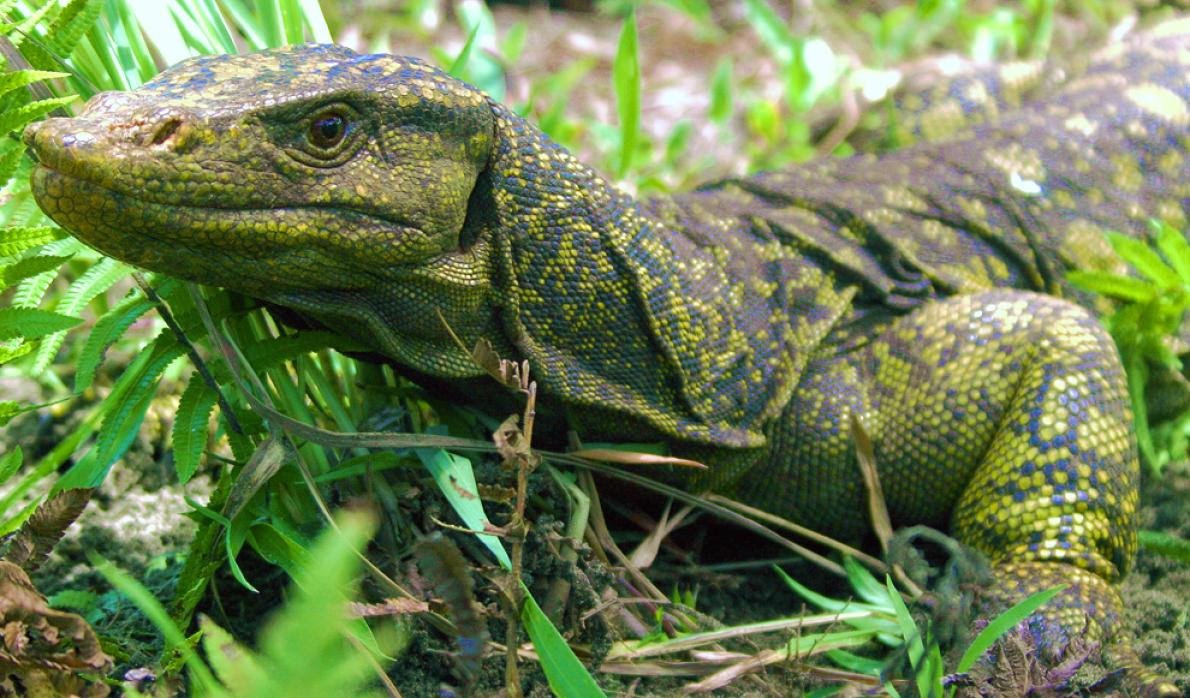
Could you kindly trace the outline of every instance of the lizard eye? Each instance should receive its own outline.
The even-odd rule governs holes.
[[[326,168],[338,166],[351,159],[365,140],[365,129],[359,113],[346,103],[327,104],[298,118],[296,125],[298,130],[289,135],[290,140],[286,151],[299,162],[314,167]]]
[[[343,139],[347,132],[348,122],[344,115],[336,111],[330,111],[316,117],[310,125],[308,135],[311,143],[320,149],[329,150],[338,145]]]

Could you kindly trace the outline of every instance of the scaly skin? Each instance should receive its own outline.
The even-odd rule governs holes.
[[[506,357],[530,360],[546,404],[586,439],[668,439],[677,451],[713,465],[707,484],[846,539],[862,535],[863,490],[847,425],[857,415],[873,438],[884,490],[894,522],[942,525],[992,558],[1004,603],[1061,579],[1072,586],[1030,624],[1046,651],[1059,655],[1073,635],[1113,640],[1121,603],[1113,585],[1125,573],[1136,548],[1137,462],[1123,375],[1111,342],[1088,310],[1063,299],[1063,272],[1070,267],[1117,265],[1099,233],[1108,228],[1141,234],[1150,215],[1186,224],[1188,27],[1181,22],[1105,55],[1078,79],[1011,113],[988,112],[976,128],[885,156],[822,161],[791,170],[724,182],[690,194],[637,201],[618,190],[508,109],[418,60],[315,46],[186,61],[135,92],[97,96],[77,119],[50,119],[25,133],[40,162],[32,184],[39,203],[58,223],[107,254],[153,270],[245,292],[287,307],[368,344],[414,375],[469,390],[483,374],[445,331],[441,318],[469,345],[485,337]]]

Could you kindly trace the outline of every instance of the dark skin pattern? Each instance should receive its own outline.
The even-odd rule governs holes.
[[[1121,646],[1117,584],[1136,551],[1138,465],[1124,378],[1115,349],[1092,313],[1094,302],[1065,287],[1062,274],[1071,267],[1121,269],[1101,234],[1109,228],[1141,236],[1151,215],[1186,225],[1189,28],[1181,21],[1111,50],[1042,99],[1014,108],[1012,75],[991,73],[921,107],[924,136],[944,114],[971,112],[983,123],[882,157],[841,158],[719,183],[688,194],[637,200],[614,187],[503,105],[416,59],[315,46],[185,61],[134,92],[96,96],[78,118],[46,120],[24,134],[39,161],[32,190],[50,217],[102,252],[146,268],[255,295],[360,340],[414,375],[467,390],[483,375],[444,327],[470,345],[486,337],[504,357],[530,360],[543,400],[586,440],[660,439],[712,468],[691,487],[712,487],[847,540],[863,536],[864,493],[849,426],[854,417],[873,438],[879,474],[894,523],[939,525],[991,558],[997,578],[985,601],[991,608],[1060,582],[1071,585],[1028,623],[1044,654],[1058,658],[1075,636]]]

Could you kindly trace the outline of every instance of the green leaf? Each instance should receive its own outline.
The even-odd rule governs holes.
[[[883,661],[869,657],[863,657],[841,649],[828,650],[825,654],[829,659],[842,668],[858,673],[874,676],[879,676],[884,667]]]
[[[306,39],[301,6],[294,0],[281,0],[279,9],[282,22],[283,36],[283,43],[289,45],[304,43]]]
[[[886,585],[881,584],[871,572],[851,556],[846,556],[843,561],[848,580],[850,585],[862,599],[877,607],[886,608],[890,605]]]
[[[1137,443],[1143,459],[1155,473],[1159,474],[1161,464],[1157,457],[1148,415],[1148,403],[1146,397],[1146,387],[1149,374],[1148,365],[1141,353],[1133,351],[1126,351],[1121,353],[1125,368],[1125,375],[1134,417],[1134,428],[1136,433]]]
[[[24,158],[25,148],[15,143],[9,143],[0,154],[0,188],[6,187],[17,171]]]
[[[245,696],[252,695],[252,689],[257,685],[267,680],[267,670],[260,666],[258,659],[250,649],[237,642],[231,635],[207,616],[203,616],[198,620],[202,635],[202,645],[211,668],[220,681],[237,695]]]
[[[665,148],[665,161],[668,163],[676,163],[678,159],[688,148],[690,138],[693,132],[692,124],[689,121],[683,120],[674,125],[667,140]]]
[[[715,123],[724,124],[731,117],[733,110],[732,84],[733,80],[733,64],[728,56],[719,61],[711,81],[710,104],[708,115],[709,119]]]
[[[774,564],[773,569],[794,592],[810,603],[825,611],[838,612],[854,606],[850,602],[829,597],[814,591],[799,582],[779,567]]]
[[[333,37],[329,29],[318,0],[298,0],[306,24],[310,30],[313,41],[320,43],[333,43]]]
[[[1190,563],[1190,541],[1161,531],[1143,530],[1138,533],[1140,545],[1146,549],[1168,558],[1184,563]]]
[[[25,14],[15,28],[7,27],[5,32],[14,46],[20,47],[28,36],[35,36],[34,29],[39,23],[51,21],[60,8],[56,2],[44,1],[42,5],[33,11]],[[29,58],[27,49],[24,57]],[[36,46],[35,41],[30,44]]]
[[[605,695],[591,675],[577,658],[526,588],[520,616],[538,654],[542,668],[555,695],[580,698],[599,698]]]
[[[291,576],[297,576],[302,569],[311,563],[310,551],[300,542],[287,535],[276,527],[267,523],[257,523],[248,530],[248,539],[254,550],[269,562],[282,568]]]
[[[960,673],[969,671],[980,657],[1002,636],[1031,615],[1064,589],[1067,585],[1059,585],[1033,594],[1014,605],[990,621],[972,641],[961,657],[955,670]]]
[[[472,50],[480,29],[478,24],[472,28],[464,45],[449,67],[447,71],[450,75],[464,79],[466,69],[470,60]]]
[[[1163,255],[1176,272],[1182,284],[1190,285],[1190,244],[1184,234],[1166,222],[1154,220],[1150,222],[1150,227],[1156,232],[1156,242]]]
[[[38,307],[45,302],[52,302],[52,299],[46,299],[47,292],[57,277],[57,271],[49,271],[29,277],[21,281],[16,287],[12,297],[11,306]],[[66,237],[48,243],[41,247],[38,253],[55,256],[63,256],[76,253],[83,248],[81,243],[73,238]]]
[[[515,23],[506,31],[504,39],[501,42],[501,54],[508,65],[515,65],[519,60],[523,52],[526,43],[527,33],[527,23],[523,20]]]
[[[188,482],[197,470],[208,438],[208,424],[218,396],[197,374],[192,375],[186,388],[181,397],[175,417],[172,433],[175,471],[181,484]]]
[[[69,56],[85,33],[94,25],[105,5],[105,0],[72,0],[46,29],[47,49],[60,56]]]
[[[538,653],[541,664],[555,695],[565,696],[598,697],[604,694],[553,625],[541,610],[523,583],[524,599],[521,611],[522,621]],[[471,530],[477,532],[485,531],[488,521],[479,496],[470,460],[443,450],[426,448],[413,450],[433,476],[438,487],[464,523]],[[511,568],[511,561],[497,537],[481,533],[477,537],[492,553],[506,570]]]
[[[353,695],[370,675],[370,665],[362,654],[352,651],[343,636],[350,623],[344,606],[354,595],[356,575],[360,559],[359,551],[363,549],[375,528],[374,518],[357,512],[342,512],[337,517],[337,527],[327,528],[310,550],[310,564],[302,566],[294,578],[294,589],[291,600],[262,632],[258,643],[261,655],[267,659],[269,683],[275,690],[258,692],[253,695]]]
[[[96,370],[108,348],[141,316],[153,308],[152,302],[138,294],[126,298],[117,304],[100,318],[89,333],[77,359],[74,391],[81,392],[91,386]]]
[[[333,333],[324,331],[303,330],[291,334],[266,339],[242,348],[246,361],[258,371],[277,366],[286,361],[292,360],[300,356],[330,348],[342,351],[364,351],[365,347],[361,344]]]
[[[5,343],[0,343],[0,366],[12,361],[31,352],[35,344],[30,342],[23,342],[16,345]],[[0,426],[6,424],[15,414],[10,412],[5,409],[0,409]],[[0,405],[7,405],[8,403],[0,401]]]
[[[30,409],[21,403],[14,401],[0,401],[0,426],[4,426],[14,417]],[[4,363],[4,357],[0,355],[0,364]]]
[[[623,23],[613,67],[613,77],[619,121],[620,143],[620,161],[616,176],[623,178],[631,170],[639,139],[641,111],[641,76],[637,40],[636,19],[634,11],[626,17]]]
[[[469,37],[474,35],[474,46],[485,50],[468,52],[468,59],[465,64],[459,68],[469,82],[490,95],[497,101],[503,100],[505,92],[505,75],[503,66],[488,50],[494,51],[498,44],[494,17],[485,3],[478,0],[462,0],[455,5],[459,26]]]
[[[102,598],[99,594],[90,591],[75,589],[66,589],[48,597],[47,601],[52,608],[61,609],[70,609],[85,614],[98,609]]]
[[[468,528],[477,533],[477,540],[486,546],[504,568],[511,568],[511,562],[497,537],[483,532],[488,521],[480,498],[471,463],[467,458],[439,449],[414,449],[416,454],[433,477],[439,488]]]
[[[68,105],[76,101],[78,97],[73,96],[58,97],[32,102],[0,113],[0,134],[5,134],[23,128],[29,123],[57,109]]]
[[[81,323],[83,319],[59,314],[54,312],[35,308],[11,308],[0,308],[0,340],[11,339],[18,337],[32,339],[68,329]]]
[[[12,91],[40,81],[48,79],[68,77],[70,73],[24,69],[0,74],[0,95],[6,94]]]
[[[1114,250],[1126,261],[1142,274],[1163,287],[1176,287],[1181,285],[1181,281],[1177,273],[1163,262],[1161,258],[1145,241],[1113,232],[1108,232],[1107,237]]]
[[[137,2],[134,11],[127,0],[121,0],[118,4],[120,23],[124,25],[125,35],[132,39],[116,49],[123,55],[126,51],[132,58],[128,67],[135,67],[131,74],[145,77],[142,67],[146,56],[141,55],[142,49],[148,54],[147,47],[137,38],[148,37],[164,65],[172,65],[195,54],[183,36],[179,27],[184,21],[170,9],[182,9],[173,3],[153,2]]]
[[[1156,296],[1157,290],[1152,284],[1138,279],[1102,271],[1075,270],[1068,272],[1067,277],[1071,283],[1083,289],[1119,299],[1137,302],[1147,302]]]
[[[65,262],[72,258],[72,255],[43,255],[26,258],[7,266],[0,266],[0,289],[6,288],[26,278],[61,267]]]
[[[111,258],[105,257],[91,267],[67,287],[66,291],[60,295],[54,307],[54,311],[70,316],[81,314],[85,307],[97,296],[111,288],[114,284],[127,276],[132,268]],[[35,373],[46,371],[65,338],[65,332],[45,339],[39,347],[31,369]]]
[[[778,62],[783,67],[787,66],[793,61],[796,40],[784,22],[764,0],[745,0],[745,18]]]
[[[13,449],[0,458],[0,484],[4,483],[18,471],[22,464],[23,460],[23,453],[20,444],[13,446]]]
[[[97,439],[91,450],[62,476],[54,486],[53,492],[76,487],[94,487],[101,484],[112,464],[125,453],[135,438],[145,414],[151,403],[160,377],[167,367],[184,354],[184,349],[171,334],[161,333],[116,381],[111,395],[101,405],[104,415]]]
[[[15,515],[0,523],[0,537],[6,537],[22,527],[38,508],[43,501],[43,497],[34,497]]]
[[[916,670],[925,654],[924,644],[920,633],[910,614],[908,609],[894,585],[890,576],[886,576],[886,585],[889,600],[892,604],[901,633],[902,638],[906,644],[908,656],[911,664]],[[922,695],[928,695],[928,691],[922,691]]]
[[[0,257],[13,256],[28,249],[48,243],[61,238],[62,234],[59,228],[51,226],[11,226],[0,230]]]

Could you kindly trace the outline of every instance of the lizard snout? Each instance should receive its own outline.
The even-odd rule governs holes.
[[[186,151],[188,146],[194,142],[189,136],[194,133],[196,117],[189,111],[175,107],[166,107],[150,111],[133,113],[125,122],[113,125],[110,135],[115,138],[124,141],[124,145],[130,149],[164,149],[178,153]]]
[[[60,158],[56,157],[72,141],[63,132],[63,126],[70,120],[62,118],[52,118],[29,124],[22,133],[22,141],[29,150],[32,156],[39,164],[54,167],[58,167]]]
[[[183,145],[185,134],[191,130],[186,126],[198,119],[192,111],[176,105],[147,105],[137,99],[135,93],[123,92],[104,92],[96,95],[88,102],[79,121],[94,120],[102,122],[105,126],[106,136],[116,143],[121,141],[130,148],[161,146],[177,149]]]

